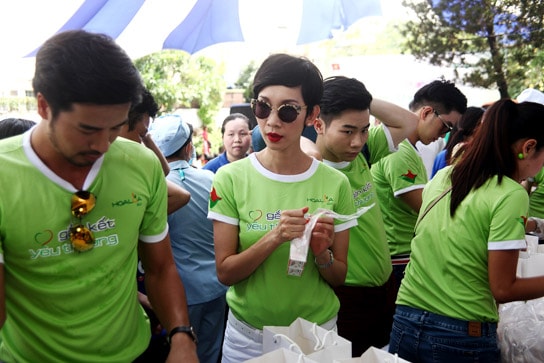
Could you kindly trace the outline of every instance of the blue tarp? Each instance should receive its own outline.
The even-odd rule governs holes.
[[[239,16],[239,0],[197,0],[190,12],[186,15],[180,14],[181,21],[170,33],[163,42],[163,49],[178,49],[186,51],[191,54],[216,43],[236,41],[244,41]],[[345,30],[357,20],[366,16],[381,15],[381,9],[380,0],[303,0],[303,5],[300,32],[298,37],[297,44],[303,44],[333,38],[333,30]],[[130,23],[134,17],[140,10],[146,0],[85,0],[78,10],[66,22],[57,32],[76,29],[82,29],[93,32],[104,33],[114,38],[118,37]],[[27,55],[34,56],[38,49]],[[267,29],[259,29],[259,31],[267,33]]]

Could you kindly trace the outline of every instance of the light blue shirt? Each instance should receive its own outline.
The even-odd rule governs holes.
[[[190,192],[191,196],[189,203],[168,216],[169,230],[173,254],[178,272],[184,284],[188,305],[199,304],[213,300],[226,293],[227,287],[219,282],[217,278],[215,259],[213,233],[213,222],[207,218],[209,195],[214,175],[211,171],[193,168],[184,159],[169,163],[171,171],[166,178]]]

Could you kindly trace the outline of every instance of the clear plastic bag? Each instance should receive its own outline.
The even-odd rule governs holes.
[[[537,362],[544,362],[544,298],[540,298],[523,302],[514,302],[500,305],[499,310],[500,317],[498,327],[498,341],[501,352],[501,362],[506,363]]]

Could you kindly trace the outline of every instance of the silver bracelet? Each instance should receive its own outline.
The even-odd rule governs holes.
[[[329,256],[330,258],[328,262],[324,264],[318,264],[316,256],[314,259],[315,264],[320,268],[323,269],[329,268],[333,263],[334,261],[334,256],[332,250],[328,249]]]

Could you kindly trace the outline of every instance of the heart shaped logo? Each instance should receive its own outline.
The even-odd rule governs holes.
[[[249,214],[250,219],[254,222],[258,220],[262,217],[263,213],[261,210],[253,210],[255,211],[250,211]]]
[[[36,243],[37,243],[43,246],[49,243],[53,238],[53,232],[50,230],[44,230],[44,231],[36,233],[34,237]]]

